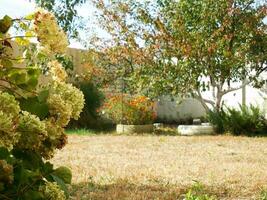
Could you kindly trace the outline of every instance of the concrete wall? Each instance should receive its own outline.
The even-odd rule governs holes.
[[[190,98],[182,99],[178,97],[173,99],[173,98],[166,96],[162,97],[160,97],[158,101],[156,103],[156,109],[157,115],[159,119],[160,120],[168,122],[175,122],[192,118],[198,118],[205,115],[205,111],[203,107],[200,103],[200,102],[195,99]]]
[[[190,118],[198,118],[205,115],[205,111],[200,102],[194,99],[188,98],[184,99],[178,98],[172,99],[169,97],[161,97],[158,101],[156,105],[157,114],[159,118],[165,121],[177,121]],[[250,86],[246,86],[245,91],[245,96],[242,96],[242,88],[234,92],[229,93],[223,97],[223,102],[225,106],[230,107],[238,108],[241,103],[242,105],[242,98],[244,97],[246,105],[251,105],[257,106],[264,112],[262,113],[267,113],[267,98],[266,93],[258,89],[256,89]],[[212,99],[212,92],[211,91],[203,93],[204,98]]]
[[[74,69],[77,73],[81,73],[84,70],[83,67],[84,60],[86,55],[85,56],[86,51],[84,50],[82,50],[74,48],[68,48],[66,54],[71,57],[72,61],[74,64]]]

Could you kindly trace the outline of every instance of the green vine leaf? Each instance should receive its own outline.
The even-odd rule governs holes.
[[[6,14],[3,18],[3,19],[0,20],[0,32],[5,34],[9,29],[12,25],[13,24],[12,19],[12,18],[7,15]]]

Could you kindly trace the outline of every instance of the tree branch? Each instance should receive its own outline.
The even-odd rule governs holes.
[[[254,1],[252,0],[250,1],[249,1],[247,5],[242,9],[243,11],[247,9],[248,7],[254,3]]]
[[[242,85],[236,88],[230,88],[226,90],[223,90],[221,94],[222,94],[222,96],[226,94],[240,89],[251,83],[251,81],[247,81],[247,79]]]
[[[212,101],[204,98],[203,97],[201,94],[200,90],[198,88],[197,93],[198,94],[193,94],[193,97],[199,101],[207,112],[210,111],[210,108],[206,105],[209,104],[214,108],[215,108],[215,102]]]
[[[11,36],[13,37],[8,37],[0,40],[0,42],[7,40],[18,38],[33,38],[37,36]]]
[[[23,91],[24,92],[28,92],[28,93],[36,95],[37,93],[34,91],[30,91],[22,88],[17,85],[16,84],[4,79],[0,79],[0,81],[1,81],[5,82],[11,86],[16,87],[14,88],[19,89]],[[9,88],[4,85],[0,85],[11,90],[13,88]],[[16,92],[13,90],[12,90],[12,91]]]

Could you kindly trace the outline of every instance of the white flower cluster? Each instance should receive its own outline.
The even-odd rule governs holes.
[[[25,111],[22,111],[22,114],[20,115],[19,122],[17,129],[17,130],[20,134],[20,137],[18,142],[15,146],[21,149],[32,150],[36,152],[38,152],[38,151],[46,137],[47,137],[47,133],[45,125],[46,124],[37,117],[37,116]]]
[[[68,43],[67,37],[63,30],[58,26],[55,16],[51,13],[45,10],[40,8],[41,9],[38,9],[34,16],[34,32],[35,32],[37,36],[37,40],[39,41],[41,49],[43,52],[49,55],[53,53],[54,54],[58,53],[60,54],[65,53]]]
[[[41,155],[45,158],[48,159],[52,158],[56,149],[61,149],[66,145],[67,141],[67,136],[64,131],[64,128],[57,124],[56,123],[54,120],[54,118],[49,118],[49,119],[45,121],[46,127],[46,128],[48,135],[45,141],[41,147],[40,150]]]
[[[79,117],[82,110],[84,106],[84,96],[82,92],[71,84],[69,84],[61,82],[54,82],[51,88],[50,94],[56,94],[60,95],[62,99],[66,104],[66,105],[70,107],[71,111],[71,118],[76,119],[76,121]]]
[[[18,102],[15,99],[15,97],[7,93],[0,93],[0,145],[7,148],[11,150],[14,146],[23,149],[38,151],[47,134],[44,123],[36,116],[24,111],[21,112]]]
[[[49,158],[53,157],[55,149],[60,149],[64,147],[67,142],[67,137],[64,132],[64,128],[69,122],[71,118],[78,119],[79,116],[84,106],[84,97],[82,92],[70,84],[63,82],[54,81],[53,83],[48,85],[49,95],[47,100],[47,104],[49,108],[49,118],[45,120],[45,124],[47,133],[48,134],[46,139],[40,150],[41,153],[44,158]]]
[[[49,72],[51,75],[53,80],[56,81],[60,81],[58,82],[65,81],[67,77],[67,74],[63,67],[57,60],[52,60],[54,61],[50,61],[47,66],[48,66]]]
[[[63,191],[60,188],[57,183],[53,182],[46,182],[46,184],[40,188],[40,190],[44,195],[44,199],[55,200],[65,200],[66,198]]]
[[[9,149],[12,149],[14,145],[18,140],[20,136],[16,131],[16,124],[20,110],[18,102],[15,99],[15,97],[7,93],[6,93],[0,91],[0,145]]]
[[[60,125],[60,126],[64,127],[69,123],[72,113],[72,108],[64,101],[60,95],[56,94],[51,94],[53,95],[50,95],[47,101],[49,108],[50,115],[54,117],[56,124]]]
[[[84,106],[84,97],[82,92],[70,84],[67,84],[63,82],[54,82],[49,85],[49,95],[47,100],[47,104],[49,108],[49,116],[44,120],[40,120],[37,116],[25,111],[21,111],[19,105],[14,96],[0,91],[0,145],[11,150],[14,147],[24,150],[29,150],[42,153],[40,154],[45,158],[50,158],[53,156],[55,149],[60,149],[64,147],[67,141],[67,137],[64,132],[64,128],[69,122],[71,118],[78,118]]]

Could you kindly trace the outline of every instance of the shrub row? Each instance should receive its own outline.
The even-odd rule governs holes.
[[[222,109],[218,112],[219,111],[210,111],[208,114],[208,118],[209,122],[213,124],[216,128],[217,133],[230,133],[234,135],[246,135],[250,136],[265,135],[267,134],[267,125],[266,120],[263,114],[258,107],[252,105],[248,106],[244,106],[240,105],[238,109],[232,108],[228,108]]]

